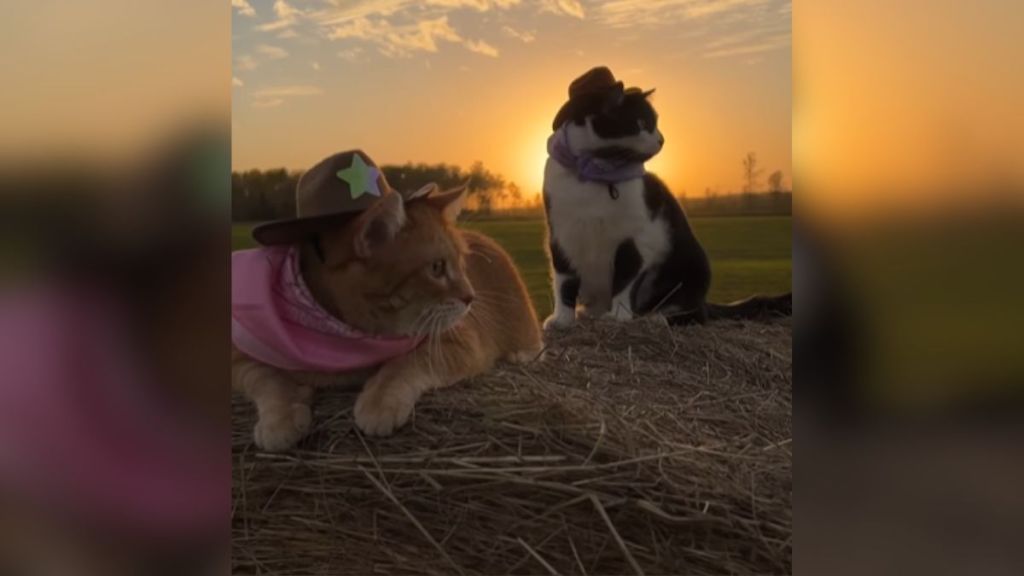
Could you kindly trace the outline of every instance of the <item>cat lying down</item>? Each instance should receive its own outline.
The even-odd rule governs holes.
[[[354,407],[355,424],[369,435],[389,435],[408,421],[420,395],[487,371],[499,360],[524,361],[534,358],[542,348],[541,334],[526,290],[509,256],[491,238],[454,227],[465,189],[443,192],[432,184],[407,198],[386,188],[372,205],[345,223],[318,234],[314,241],[238,252],[233,257],[233,347],[232,370],[233,388],[244,392],[255,404],[259,415],[253,438],[261,449],[276,451],[290,448],[309,431],[311,423],[311,400],[316,386],[365,383]],[[280,345],[267,350],[268,337],[256,342],[244,331],[265,329],[268,322],[284,333]],[[269,278],[262,293],[258,283],[239,277],[239,270]],[[266,318],[266,307],[251,304],[271,300],[272,318]]]

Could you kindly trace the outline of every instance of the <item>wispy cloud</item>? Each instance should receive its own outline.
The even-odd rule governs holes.
[[[640,25],[661,25],[728,14],[740,13],[755,19],[763,12],[771,10],[779,11],[779,4],[788,5],[790,0],[611,0],[607,0],[597,7],[596,17],[604,23],[614,27],[630,27]]]
[[[243,54],[235,58],[234,67],[236,70],[243,71],[248,71],[256,69],[258,65],[255,59],[250,55]]]
[[[273,86],[261,88],[251,93],[253,108],[270,108],[279,106],[284,103],[290,98],[299,97],[306,97],[322,95],[324,91],[317,86],[311,85],[284,85],[280,86]]]
[[[242,15],[250,17],[255,17],[256,13],[252,6],[251,6],[247,0],[231,0],[231,6],[239,12]]]
[[[311,13],[311,18],[321,26],[328,27],[372,16],[388,17],[402,10],[411,4],[411,0],[368,0],[360,3],[340,2],[331,1],[332,7]]]
[[[323,38],[348,44],[338,54],[342,59],[355,60],[360,54],[355,48],[375,47],[377,52],[387,57],[409,57],[417,53],[436,53],[446,44],[459,45],[471,52],[490,57],[498,57],[500,53],[495,37],[473,35],[469,37],[455,25],[450,15],[459,11],[461,15],[454,21],[465,27],[466,18],[482,18],[472,14],[517,9],[517,18],[527,12],[544,13],[590,21],[598,25],[614,28],[673,25],[682,21],[702,19],[712,23],[709,32],[727,26],[745,25],[758,31],[760,37],[752,37],[742,45],[705,46],[702,55],[711,58],[740,54],[753,54],[773,49],[782,42],[775,35],[789,31],[790,0],[591,0],[585,3],[580,0],[399,0],[327,0],[294,6],[286,0],[275,0],[272,5],[275,19],[255,26],[258,31],[276,31],[278,39],[303,38]],[[500,35],[527,44],[536,40],[536,32],[524,28],[522,23],[530,20],[517,19],[520,24],[503,21],[476,29],[500,31]],[[289,55],[283,48],[262,44],[253,50],[263,59],[281,59]]]
[[[335,41],[374,46],[378,52],[388,57],[409,57],[418,52],[437,53],[444,44],[460,45],[468,51],[490,57],[498,57],[500,52],[494,37],[481,37],[476,34],[468,35],[457,29],[449,17],[455,13],[465,14],[457,19],[460,25],[473,14],[516,9],[528,10],[534,13],[545,12],[582,19],[586,16],[583,3],[578,0],[419,0],[324,0],[304,10],[281,11],[276,9],[283,0],[276,0],[275,5],[278,21],[262,25],[263,29],[278,26],[277,22],[307,23],[318,29],[318,35]],[[537,38],[534,32],[511,26],[498,27],[502,35],[528,44]],[[344,51],[338,54],[349,61],[355,58],[356,53]],[[494,24],[476,29],[493,29]]]
[[[429,6],[434,6],[454,9],[461,8],[472,8],[483,13],[493,8],[505,9],[520,4],[521,0],[426,0],[425,4]]]
[[[557,14],[562,14],[581,19],[585,18],[585,12],[581,3],[577,0],[541,0],[541,11],[550,12]]]
[[[360,18],[333,28],[328,35],[331,40],[348,39],[359,39],[378,44],[383,54],[391,56],[405,56],[414,51],[438,52],[438,41],[458,42],[462,39],[449,24],[446,16],[431,20],[424,20],[411,25],[396,26],[383,19],[372,20],[367,18]]]
[[[272,60],[277,60],[287,58],[289,54],[287,50],[276,46],[265,44],[260,44],[255,49],[258,53],[263,55]]]
[[[232,86],[235,87],[240,87],[244,86],[244,84],[242,80],[237,77],[233,77],[232,80]]]
[[[522,0],[364,0],[360,2],[345,0],[326,0],[331,7],[308,12],[308,16],[323,25],[334,25],[372,16],[389,17],[397,14],[414,12],[410,9],[415,7],[421,16],[431,18],[461,9],[472,9],[478,12],[487,12],[493,10],[505,10],[522,4]]]
[[[289,4],[284,0],[274,0],[273,8],[276,18],[275,20],[256,26],[256,30],[266,32],[287,29],[294,25],[303,14],[303,12]]]
[[[320,64],[317,62],[315,61],[311,63],[311,68],[312,66],[313,70],[319,71],[321,68]]]
[[[396,25],[383,18],[373,19],[361,17],[343,24],[333,26],[327,36],[333,40],[356,39],[376,44],[382,54],[392,57],[406,57],[418,51],[433,53],[438,51],[440,42],[461,44],[471,51],[493,57],[498,57],[498,50],[484,41],[464,39],[450,24],[446,15],[433,19],[425,19],[410,24]]]
[[[534,33],[527,31],[520,31],[508,26],[504,26],[501,31],[507,36],[518,39],[524,43],[529,43],[534,41],[536,37]]]
[[[338,52],[338,56],[343,59],[351,62],[357,60],[358,56],[363,52],[362,48],[357,46],[349,49],[343,50]]]
[[[269,99],[256,100],[251,104],[255,108],[267,108],[276,107],[283,104],[284,100],[280,98],[273,98]]]
[[[317,86],[311,85],[286,85],[282,86],[265,87],[257,90],[252,93],[254,98],[280,98],[302,96],[314,96],[323,94],[323,90]]]
[[[463,42],[467,49],[473,52],[496,58],[500,55],[497,49],[483,40],[467,40]]]
[[[791,45],[791,38],[789,34],[779,34],[763,38],[753,39],[745,42],[731,41],[721,41],[712,43],[707,46],[708,50],[702,54],[707,58],[718,58],[741,55],[751,55],[758,54],[787,47]]]

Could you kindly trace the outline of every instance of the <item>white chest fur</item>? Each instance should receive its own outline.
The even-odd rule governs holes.
[[[669,251],[669,235],[666,223],[660,220],[651,220],[644,198],[644,181],[639,178],[616,183],[618,198],[610,196],[607,184],[598,182],[582,182],[571,172],[557,162],[549,158],[545,168],[544,188],[548,196],[548,214],[552,236],[580,277],[580,302],[601,304],[610,301],[614,260],[617,249],[624,240],[632,239],[643,260],[643,269],[660,263]]]

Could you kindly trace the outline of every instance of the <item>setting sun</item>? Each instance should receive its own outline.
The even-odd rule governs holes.
[[[628,86],[658,89],[652,98],[666,142],[664,150],[648,164],[677,194],[702,195],[707,188],[725,194],[742,188],[741,157],[753,150],[766,171],[790,172],[790,3],[774,1],[697,13],[680,3],[653,11],[638,4],[626,14],[615,4],[547,3],[543,9],[531,3],[403,3],[395,10],[373,3],[288,12],[287,18],[277,15],[271,2],[252,2],[253,11],[236,11],[233,20],[233,169],[286,167],[300,171],[339,149],[360,147],[384,164],[443,163],[469,168],[476,161],[518,185],[525,198],[541,191],[552,118],[566,99],[569,82],[591,67],[605,64]]]
[[[543,177],[544,169],[548,156],[546,146],[546,141],[550,133],[550,121],[541,121],[536,129],[532,128],[526,132],[526,136],[519,145],[520,154],[523,159],[521,173],[509,176],[522,182],[521,186],[525,194],[541,194],[543,187]]]

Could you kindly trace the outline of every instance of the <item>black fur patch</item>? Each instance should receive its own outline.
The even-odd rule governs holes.
[[[550,248],[553,266],[556,272],[563,274],[570,274],[575,275],[575,272],[570,262],[556,241],[551,240],[550,244]]]
[[[612,292],[613,296],[621,292],[637,275],[641,269],[643,264],[643,259],[637,248],[633,239],[628,239],[620,243],[616,251],[613,268],[612,287]]]
[[[646,173],[643,178],[644,186],[644,200],[651,220],[654,220],[661,211],[667,201],[673,200],[671,194],[666,186],[658,177],[650,173]]]
[[[610,109],[602,110],[593,117],[592,123],[595,133],[602,138],[618,138],[638,134],[642,131],[654,132],[657,125],[657,113],[642,92],[636,91],[629,91],[619,106]]]
[[[710,285],[711,271],[707,256],[693,232],[681,207],[661,180],[652,174],[646,174],[644,178],[644,198],[651,220],[663,220],[669,225],[671,249],[664,261],[655,268],[648,271],[633,293],[632,300],[633,309],[639,313],[647,313],[657,308],[666,310],[693,311],[700,322],[703,318],[706,295]]]
[[[575,307],[580,287],[580,280],[578,276],[573,275],[562,283],[560,293],[559,295],[563,304],[571,308]]]
[[[572,121],[578,125],[584,124],[587,117],[593,117],[594,130],[601,138],[615,138],[635,135],[644,130],[653,133],[657,127],[658,115],[647,99],[648,95],[637,89],[629,89],[617,105],[609,106],[607,95],[603,94],[588,95],[571,102],[568,111]],[[552,129],[558,129],[557,120]]]

